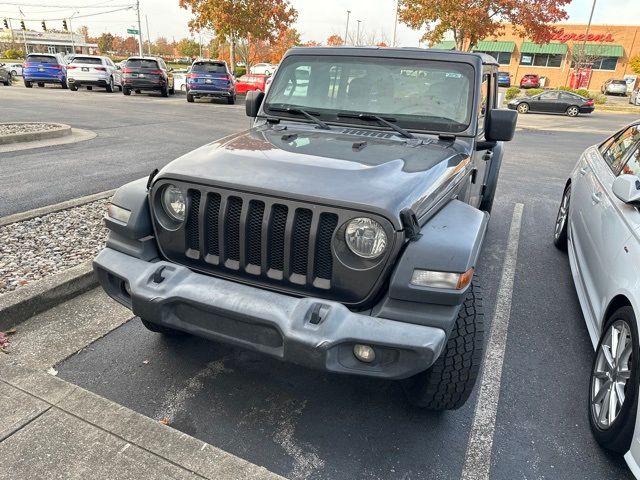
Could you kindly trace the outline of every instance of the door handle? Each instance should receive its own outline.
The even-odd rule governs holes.
[[[585,175],[588,171],[589,170],[587,166],[582,166],[584,167],[581,167],[579,171],[581,175]]]
[[[594,203],[598,203],[600,202],[602,198],[602,192],[592,193],[591,197]]]

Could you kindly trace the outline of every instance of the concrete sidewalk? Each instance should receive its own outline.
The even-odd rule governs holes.
[[[20,325],[9,355],[0,354],[0,479],[14,480],[57,479],[193,479],[281,479],[281,477],[217,448],[47,373],[48,369],[63,359],[126,321],[126,312],[107,304],[107,299],[101,291],[95,290],[75,298],[35,317]]]

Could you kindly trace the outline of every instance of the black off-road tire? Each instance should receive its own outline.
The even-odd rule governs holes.
[[[144,319],[140,318],[140,319],[143,324],[148,330],[153,332],[158,333],[169,336],[183,336],[188,334],[185,332],[168,327],[154,323]]]
[[[427,370],[403,381],[403,387],[408,400],[412,405],[432,410],[452,410],[457,409],[464,405],[471,393],[476,382],[483,356],[484,340],[484,317],[482,301],[482,295],[478,280],[474,277],[444,349],[440,356],[432,366]]]

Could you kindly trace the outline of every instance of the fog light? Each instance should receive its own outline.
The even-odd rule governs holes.
[[[375,353],[374,349],[370,346],[359,344],[355,344],[353,350],[355,357],[359,360],[366,363],[372,363],[375,359]]]

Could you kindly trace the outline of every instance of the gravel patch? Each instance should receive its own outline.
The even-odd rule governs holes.
[[[94,258],[105,245],[107,230],[103,222],[108,199],[103,199],[91,203],[24,221],[0,227],[0,294],[8,292],[37,280],[75,266]]]
[[[0,136],[5,135],[9,135],[23,133],[28,133],[46,131],[58,129],[60,128],[60,124],[42,123],[0,123]]]

